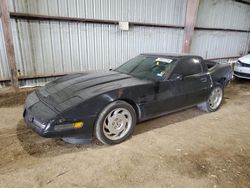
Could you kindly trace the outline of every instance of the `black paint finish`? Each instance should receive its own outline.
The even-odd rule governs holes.
[[[162,80],[153,80],[134,77],[130,75],[114,71],[100,73],[80,74],[67,75],[47,84],[47,85],[34,92],[27,97],[25,105],[24,119],[28,127],[30,127],[40,135],[46,137],[82,137],[92,139],[96,119],[104,107],[116,100],[124,100],[133,106],[137,114],[137,118],[138,122],[195,105],[207,100],[214,83],[219,82],[224,85],[228,83],[232,77],[232,68],[228,65],[220,64],[210,61],[204,61],[200,56],[184,55],[158,54],[143,54],[140,56],[160,58],[171,58],[176,60],[174,67],[170,74]],[[79,121],[84,121],[84,127],[77,129],[73,128],[57,131],[54,128],[61,125],[72,124]]]

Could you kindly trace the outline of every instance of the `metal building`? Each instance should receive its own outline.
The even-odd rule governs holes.
[[[66,0],[9,0],[8,3],[10,13],[12,37],[14,45],[15,59],[19,80],[21,86],[30,86],[43,84],[48,81],[64,74],[82,71],[97,71],[116,67],[130,58],[142,52],[159,52],[163,53],[170,52],[181,53],[185,34],[185,22],[187,11],[188,0]],[[246,1],[220,0],[200,0],[196,17],[196,21],[190,49],[190,53],[201,55],[205,58],[212,59],[223,59],[236,58],[241,55],[247,53],[250,41],[250,2]],[[9,83],[11,79],[2,24],[0,21],[0,88]],[[129,22],[129,26],[128,30],[121,30],[118,25],[120,21]]]

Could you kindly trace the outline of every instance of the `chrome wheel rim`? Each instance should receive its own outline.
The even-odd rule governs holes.
[[[210,108],[214,110],[218,108],[222,100],[223,93],[221,88],[219,87],[217,87],[211,91],[213,92],[211,93],[208,101]]]
[[[123,108],[117,108],[113,110],[105,117],[103,124],[103,132],[105,136],[106,137],[111,140],[118,140],[124,137],[129,131],[132,125],[132,118],[131,114],[127,109]]]

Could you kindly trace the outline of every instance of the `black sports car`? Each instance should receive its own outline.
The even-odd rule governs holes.
[[[100,73],[83,73],[68,75],[51,82],[29,95],[26,100],[24,113],[23,114],[26,124],[42,136],[47,137],[60,137],[67,141],[71,142],[75,139],[86,139],[91,140],[94,136],[101,142],[105,144],[116,144],[122,142],[132,135],[136,123],[158,116],[185,108],[197,105],[202,109],[209,112],[217,110],[220,106],[223,99],[223,89],[232,77],[232,71],[231,66],[204,60],[200,56],[186,55],[156,54],[142,54],[125,63],[112,71]]]

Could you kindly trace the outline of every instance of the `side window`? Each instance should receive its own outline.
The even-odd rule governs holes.
[[[187,76],[197,74],[202,72],[201,61],[200,59],[196,58],[188,58],[184,60],[179,62],[175,68],[174,72],[175,74],[179,74],[185,76]]]

